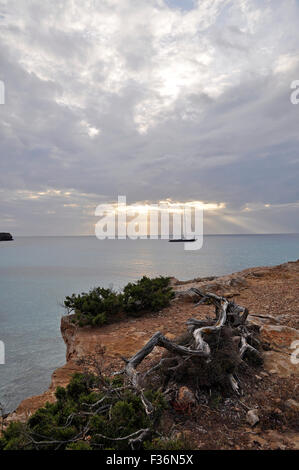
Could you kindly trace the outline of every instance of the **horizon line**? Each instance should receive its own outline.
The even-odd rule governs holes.
[[[270,232],[268,233],[211,233],[203,234],[203,237],[208,236],[252,236],[275,235],[299,235],[299,232]],[[24,237],[29,238],[34,237],[55,238],[59,238],[57,237],[63,238],[63,237],[67,238],[74,237],[72,238],[79,237],[77,238],[84,237],[92,237],[97,238],[96,235],[88,235],[84,234],[78,235],[15,235],[10,232],[13,237],[17,238]],[[144,236],[141,236],[136,239],[150,240],[150,238],[140,238]],[[152,240],[167,240],[167,238],[158,238]],[[117,236],[116,238],[110,240],[118,240]],[[193,236],[199,236],[198,234]],[[127,239],[131,239],[128,236]],[[104,240],[99,240],[102,241]]]

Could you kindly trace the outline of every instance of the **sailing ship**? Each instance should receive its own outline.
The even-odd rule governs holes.
[[[188,238],[185,236],[186,228],[185,230],[186,225],[185,216],[185,208],[182,217],[183,221],[182,228],[183,226],[183,231],[182,238],[174,238],[167,240],[170,242],[194,242],[198,239],[194,238],[196,237]]]
[[[196,238],[181,238],[179,239],[170,239],[167,241],[172,242],[195,242],[196,240]]]

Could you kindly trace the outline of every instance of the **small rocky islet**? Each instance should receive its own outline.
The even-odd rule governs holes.
[[[11,234],[9,233],[4,232],[0,232],[0,241],[9,241],[13,240],[13,238]]]

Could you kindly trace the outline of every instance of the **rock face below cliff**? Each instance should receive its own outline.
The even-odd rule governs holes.
[[[61,323],[61,332],[67,347],[66,364],[53,373],[50,387],[44,394],[24,400],[19,406],[14,414],[10,415],[9,420],[15,419],[24,420],[48,401],[53,403],[55,390],[58,385],[65,386],[69,381],[73,373],[80,370],[77,360],[92,354],[100,347],[105,349],[104,371],[108,374],[123,367],[121,356],[130,357],[140,349],[156,331],[160,331],[171,339],[185,331],[185,323],[188,318],[193,317],[203,319],[213,314],[213,307],[204,304],[195,309],[190,296],[185,296],[182,292],[193,286],[231,297],[238,296],[237,303],[249,308],[251,322],[256,322],[261,328],[261,340],[269,345],[269,350],[264,353],[265,364],[263,370],[256,375],[255,381],[241,400],[248,407],[259,409],[260,423],[253,430],[247,429],[245,416],[247,411],[244,405],[234,405],[230,410],[235,421],[230,428],[228,415],[222,410],[217,417],[220,424],[222,413],[225,418],[223,429],[229,428],[227,443],[219,425],[215,431],[215,410],[210,414],[208,407],[199,407],[202,418],[202,426],[207,430],[201,436],[202,448],[215,448],[215,432],[219,433],[219,448],[230,448],[229,444],[237,432],[243,433],[244,442],[240,444],[241,448],[276,448],[280,445],[289,448],[299,448],[298,440],[296,441],[283,418],[287,409],[285,404],[289,399],[299,401],[299,366],[294,349],[295,342],[299,348],[299,261],[291,262],[279,266],[247,269],[241,272],[217,278],[198,279],[182,283],[173,279],[174,289],[183,295],[177,295],[169,307],[155,314],[149,314],[137,319],[131,318],[120,323],[98,328],[85,327],[80,329],[71,322],[72,316],[63,317]],[[157,359],[163,353],[156,349],[151,356]],[[270,419],[280,424],[273,429]]]
[[[8,241],[13,240],[13,238],[11,234],[10,233],[0,232],[0,241]]]

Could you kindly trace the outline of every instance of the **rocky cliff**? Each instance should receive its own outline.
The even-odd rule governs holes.
[[[11,234],[10,233],[0,232],[0,241],[8,241],[13,240],[13,238]]]
[[[91,355],[96,355],[99,348],[105,349],[103,368],[107,374],[123,367],[122,356],[129,357],[136,353],[156,331],[160,331],[171,339],[184,331],[186,320],[191,317],[204,318],[212,312],[211,306],[201,306],[195,310],[192,297],[185,293],[188,288],[194,286],[223,295],[229,298],[237,297],[238,304],[246,306],[250,312],[249,319],[260,327],[260,340],[268,346],[264,352],[264,364],[262,372],[256,375],[251,389],[247,391],[246,404],[235,407],[235,413],[239,420],[237,425],[240,433],[246,434],[246,439],[240,448],[299,448],[298,434],[294,434],[293,429],[288,429],[287,423],[283,418],[289,406],[295,410],[299,402],[299,366],[295,351],[299,346],[299,261],[271,267],[250,268],[238,273],[220,277],[199,278],[186,282],[181,282],[173,278],[172,283],[177,295],[169,307],[155,314],[149,314],[137,319],[131,318],[126,321],[99,328],[84,327],[80,329],[72,323],[72,315],[61,319],[61,332],[66,345],[66,364],[53,373],[50,387],[44,394],[24,400],[13,414],[9,416],[8,421],[14,419],[24,420],[47,401],[55,401],[54,392],[58,385],[66,385],[74,372],[80,370],[79,359]],[[259,423],[252,430],[246,421],[245,414],[251,408],[260,413]],[[201,436],[205,443],[203,448],[209,447],[209,437],[213,446],[213,436],[208,434],[212,429],[214,433],[212,420],[211,429]],[[215,414],[210,419],[221,420],[224,415],[227,428],[228,418],[223,410],[217,418]],[[265,424],[272,419],[280,425]],[[151,353],[157,357],[162,354],[159,350]],[[231,433],[237,432],[232,424]],[[223,442],[224,449],[229,444]],[[204,419],[209,420],[209,413]]]

